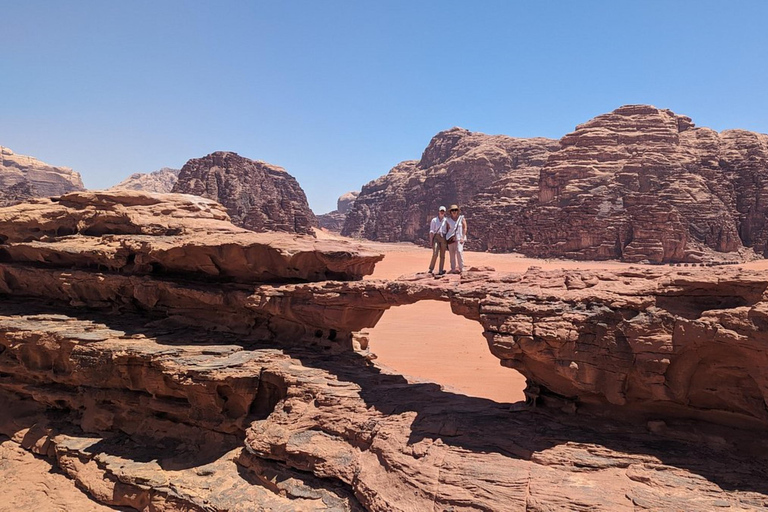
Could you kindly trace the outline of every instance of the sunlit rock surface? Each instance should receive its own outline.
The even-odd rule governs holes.
[[[15,154],[11,149],[0,146],[0,206],[6,206],[19,203],[35,197],[47,197],[84,189],[84,187],[80,174],[67,167],[53,166],[29,156]]]
[[[737,269],[631,270],[616,272],[538,271],[510,275],[476,268],[459,278],[432,279],[419,274],[391,281],[361,280],[381,257],[350,243],[321,241],[297,235],[252,233],[231,225],[222,207],[202,197],[152,194],[129,192],[81,193],[0,209],[0,441],[14,442],[57,467],[98,503],[141,510],[710,510],[717,508],[760,510],[768,505],[765,423],[765,282],[758,274]],[[482,323],[492,353],[527,376],[529,404],[505,404],[450,393],[431,383],[412,383],[371,363],[360,330],[373,325],[387,308],[427,299],[449,301],[454,312]]]

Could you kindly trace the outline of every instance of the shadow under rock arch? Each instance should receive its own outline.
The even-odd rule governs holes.
[[[353,382],[360,387],[360,396],[367,405],[386,415],[415,412],[408,441],[412,445],[424,439],[441,439],[444,444],[476,452],[492,452],[515,459],[531,460],[548,450],[574,443],[606,448],[616,453],[606,467],[628,467],[621,454],[644,455],[657,458],[665,465],[679,468],[700,476],[726,491],[742,491],[768,494],[768,436],[755,437],[755,432],[729,427],[692,421],[667,421],[669,428],[662,432],[650,432],[646,422],[625,421],[583,413],[571,414],[544,408],[528,408],[512,411],[508,404],[500,404],[489,399],[472,397],[444,390],[436,383],[410,383],[401,375],[387,373],[358,353],[348,353],[332,356],[295,348],[285,348],[285,353],[301,361],[303,365],[327,371],[342,381]]]
[[[726,490],[755,492],[768,495],[768,435],[700,422],[669,422],[669,432],[651,433],[644,422],[620,421],[587,414],[567,414],[549,409],[525,409],[512,412],[509,405],[446,391],[435,383],[410,383],[401,375],[386,373],[359,353],[330,354],[308,348],[266,346],[261,341],[250,348],[270,348],[298,360],[305,366],[323,370],[340,380],[358,384],[363,402],[387,416],[411,411],[416,413],[409,436],[410,444],[429,438],[440,438],[445,444],[477,452],[493,452],[511,458],[530,460],[545,451],[571,443],[595,445],[617,452],[617,465],[621,467],[620,454],[648,455],[658,459],[665,465],[684,469],[700,476]],[[167,339],[161,341],[157,329],[128,318],[85,309],[18,301],[11,303],[3,301],[3,314],[65,314],[84,320],[92,320],[128,334],[145,334],[158,337],[158,343],[175,344],[180,335],[169,331]],[[205,342],[219,344],[228,343],[230,336],[221,333],[206,333],[195,340],[182,336],[185,343]],[[171,464],[174,468],[192,466],[200,462],[175,459]],[[123,452],[109,442],[102,447],[109,452]],[[712,438],[718,440],[715,446],[701,441]],[[220,454],[228,448],[223,446],[212,455]]]

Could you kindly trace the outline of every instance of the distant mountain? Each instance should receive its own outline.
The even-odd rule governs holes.
[[[123,189],[137,190],[151,192],[170,193],[177,181],[180,170],[166,167],[150,173],[135,173],[117,185],[110,188],[110,190]]]
[[[357,191],[350,191],[339,197],[337,201],[337,209],[322,215],[317,215],[317,222],[320,227],[333,232],[340,232],[343,228],[347,213],[351,210],[353,204],[359,194]]]
[[[29,156],[15,154],[11,149],[0,146],[0,206],[6,206],[19,203],[34,197],[44,197],[57,196],[68,192],[85,190],[80,174],[69,168],[53,166]]]
[[[435,136],[419,161],[403,161],[386,175],[364,186],[345,222],[343,234],[385,241],[425,241],[428,222],[439,204],[460,203],[469,223],[469,248],[501,252],[518,251],[531,256],[582,259],[619,259],[636,262],[691,262],[768,255],[768,135],[739,130],[717,131],[696,127],[689,117],[646,105],[628,105],[584,123],[558,141],[491,136],[454,128]]]
[[[265,162],[250,160],[232,152],[216,152],[200,158],[189,160],[180,171],[177,182],[173,188],[173,192],[197,195],[213,199],[225,206],[234,224],[255,231],[280,231],[304,234],[314,234],[313,227],[317,225],[316,219],[308,204],[306,196],[296,179],[282,168]]]

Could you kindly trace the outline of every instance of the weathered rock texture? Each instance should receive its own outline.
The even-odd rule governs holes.
[[[742,131],[727,131],[720,134],[708,128],[696,128],[688,117],[677,115],[670,111],[641,105],[623,107],[577,127],[576,131],[561,139],[561,149],[552,155],[542,169],[538,197],[520,217],[516,243],[527,254],[541,254],[587,259],[621,258],[628,261],[699,261],[708,252],[729,253],[750,246],[760,255],[766,254],[764,226],[764,207],[759,200],[768,174],[768,136]]]
[[[492,353],[506,366],[514,368],[527,377],[531,400],[558,398],[576,405],[624,406],[624,410],[650,411],[668,415],[708,416],[713,421],[759,422],[768,426],[768,377],[763,370],[768,364],[763,348],[768,341],[768,285],[763,272],[728,268],[684,271],[656,270],[633,270],[614,272],[562,271],[545,272],[533,269],[524,274],[469,272],[467,278],[457,282],[418,277],[390,282],[372,281],[330,284],[299,284],[257,291],[247,302],[287,318],[300,319],[323,329],[334,328],[355,331],[374,326],[382,309],[427,299],[450,301],[453,312],[482,323]]]
[[[768,507],[768,458],[765,367],[766,283],[758,274],[732,269],[690,271],[632,270],[608,273],[530,271],[522,275],[473,270],[450,280],[411,276],[394,281],[360,280],[380,258],[353,245],[288,235],[250,233],[229,224],[220,206],[201,197],[120,193],[80,193],[0,210],[0,418],[0,434],[50,461],[98,502],[140,510],[350,510],[395,511],[430,510],[711,510],[719,506],[756,511]],[[448,393],[435,384],[413,384],[368,362],[359,330],[375,324],[386,308],[425,299],[449,301],[454,312],[482,322],[493,354],[526,374],[531,409]],[[316,270],[294,270],[299,254],[310,254]],[[697,421],[698,416],[747,427],[750,431]],[[622,420],[592,414],[618,412]]]
[[[0,206],[6,206],[18,203],[34,197],[47,197],[84,189],[80,174],[69,168],[51,166],[32,157],[16,154],[8,148],[0,146]]]
[[[318,226],[333,232],[340,232],[343,228],[347,213],[350,211],[359,193],[356,191],[350,191],[339,197],[337,201],[337,209],[328,213],[317,216]]]
[[[487,135],[458,128],[453,128],[436,135],[431,141],[419,161],[406,161],[399,164],[386,175],[364,186],[347,217],[342,235],[389,242],[428,240],[429,220],[436,215],[440,205],[459,204],[463,206],[476,202],[479,209],[491,202],[515,208],[526,190],[529,197],[536,189],[539,170],[551,152],[558,148],[557,141],[543,138],[521,139],[500,135]],[[484,234],[471,237],[485,239]]]
[[[497,142],[515,139],[477,134],[455,129],[440,133],[433,139],[420,162],[402,162],[385,176],[365,186],[346,222],[343,234],[388,241],[424,241],[427,221],[439,202],[463,204],[470,228],[469,248],[496,251],[519,251],[531,256],[661,262],[697,261],[748,258],[752,248],[759,256],[768,255],[765,190],[768,179],[768,136],[736,129],[719,133],[707,128],[696,128],[690,118],[647,105],[628,105],[581,125],[557,143],[540,139],[517,139],[517,145],[526,149],[519,156]]]
[[[180,169],[172,169],[167,167],[150,173],[135,173],[130,176],[118,184],[110,188],[110,190],[123,189],[136,190],[148,192],[165,193],[170,193],[177,182]]]
[[[279,231],[303,234],[313,234],[313,227],[318,223],[309,206],[304,192],[296,180],[282,168],[264,162],[250,160],[231,152],[216,152],[204,157],[188,161],[182,168],[172,191],[176,193],[192,194],[213,199],[224,205],[234,224],[253,231]]]

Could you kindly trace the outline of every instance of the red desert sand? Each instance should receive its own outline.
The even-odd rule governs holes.
[[[448,302],[422,301],[411,305],[396,307],[387,311],[377,325],[369,330],[370,350],[377,355],[376,363],[385,369],[402,374],[411,382],[429,381],[441,384],[446,390],[501,402],[516,402],[524,399],[525,378],[517,372],[501,366],[498,359],[491,355],[479,324],[452,313]],[[546,269],[612,269],[643,266],[612,261],[577,261],[527,258],[517,254],[495,254],[466,251],[465,256],[466,267],[487,266],[504,272],[525,272],[531,265]],[[374,274],[368,278],[393,279],[405,274],[427,271],[431,255],[431,250],[408,243],[380,243],[358,240],[357,242],[385,254],[384,260],[377,264]],[[740,266],[753,269],[768,269],[768,260],[758,260]],[[327,232],[322,232],[317,235],[324,238],[344,238]]]

